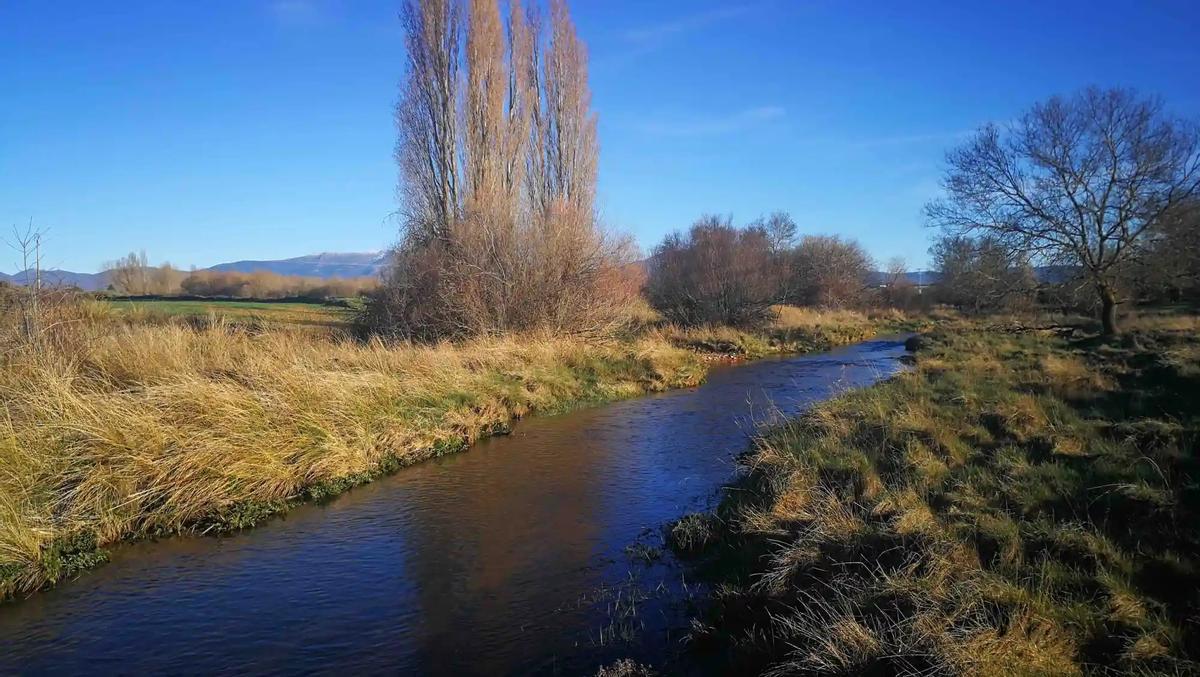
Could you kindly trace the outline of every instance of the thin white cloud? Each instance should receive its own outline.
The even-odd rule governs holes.
[[[323,9],[316,0],[272,0],[268,6],[269,13],[276,21],[282,24],[296,26],[312,25],[320,22],[324,17]]]
[[[817,146],[829,146],[847,150],[877,150],[915,146],[952,145],[968,138],[975,133],[975,130],[950,130],[946,131],[878,136],[817,136],[800,139],[798,143]]]
[[[973,134],[975,130],[955,130],[950,131],[914,134],[905,134],[862,139],[850,142],[851,147],[864,149],[951,142],[963,139]]]
[[[779,106],[763,106],[734,112],[721,116],[690,118],[685,119],[644,121],[638,126],[642,131],[651,134],[666,136],[702,136],[723,134],[747,130],[784,117],[786,113],[785,109]]]
[[[622,36],[627,41],[639,44],[659,43],[671,37],[700,30],[728,19],[748,13],[757,6],[754,5],[741,5],[737,6],[717,8],[676,17],[659,23],[646,25],[626,30]]]
[[[659,22],[632,27],[615,34],[616,44],[598,55],[592,64],[600,70],[618,69],[637,62],[653,53],[666,48],[674,41],[689,34],[697,33],[764,9],[773,4],[773,0],[719,7],[676,16]]]

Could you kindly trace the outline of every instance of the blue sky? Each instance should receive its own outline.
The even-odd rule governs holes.
[[[573,14],[591,53],[594,104],[601,122],[600,208],[607,223],[633,233],[645,249],[706,211],[732,215],[740,223],[776,209],[789,210],[804,232],[837,233],[858,239],[880,260],[901,254],[915,267],[926,263],[930,233],[922,226],[921,205],[936,195],[943,153],[983,122],[1012,120],[1036,100],[1091,84],[1129,86],[1164,97],[1173,113],[1200,118],[1200,5],[1193,1],[1085,2],[865,2],[768,0],[744,2],[574,0]],[[32,219],[49,229],[47,265],[87,272],[133,248],[146,249],[152,261],[202,266],[243,258],[280,258],[320,252],[382,249],[396,238],[392,110],[404,62],[395,0],[126,0],[122,2],[6,0],[0,4],[0,229]],[[0,270],[12,272],[15,257],[0,251]]]

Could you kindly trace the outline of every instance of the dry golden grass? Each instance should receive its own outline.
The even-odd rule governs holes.
[[[383,471],[456,448],[504,426],[515,416],[561,409],[579,401],[613,399],[700,381],[705,371],[695,355],[653,339],[603,344],[546,336],[519,336],[426,347],[356,342],[302,329],[246,327],[219,321],[197,326],[180,322],[146,325],[111,317],[110,312],[88,304],[73,307],[69,320],[56,324],[36,346],[9,344],[0,366],[0,597],[33,589],[97,561],[95,548],[125,538],[180,530],[240,527],[283,508],[292,499],[330,495]]]
[[[1043,331],[995,329],[999,326],[1039,326],[1024,319],[982,325],[951,319],[919,355],[916,368],[874,388],[848,393],[763,436],[746,460],[747,476],[716,513],[727,527],[713,535],[704,556],[722,594],[711,597],[708,620],[695,622],[693,639],[718,643],[733,660],[732,671],[772,674],[942,674],[957,675],[1190,674],[1200,669],[1200,633],[1190,619],[1200,618],[1200,560],[1194,546],[1200,537],[1200,508],[1193,485],[1200,472],[1193,449],[1200,424],[1200,340],[1195,319],[1158,315],[1132,321],[1139,335],[1106,342],[1084,337],[1068,341]]]

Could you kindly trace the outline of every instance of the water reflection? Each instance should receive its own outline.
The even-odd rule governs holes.
[[[325,506],[307,506],[256,530],[223,538],[175,539],[120,548],[111,564],[63,586],[0,609],[0,673],[127,672],[217,673],[326,672],[433,674],[580,673],[614,657],[661,652],[664,639],[651,633],[636,646],[596,646],[597,630],[604,621],[594,606],[578,603],[582,594],[623,580],[632,565],[621,551],[641,535],[684,513],[711,505],[717,488],[731,477],[733,455],[745,449],[748,427],[775,407],[788,414],[846,387],[867,383],[894,371],[903,348],[899,340],[878,340],[819,356],[770,360],[714,370],[705,386],[520,423],[512,436],[485,441],[469,452],[417,466],[347,494]]]

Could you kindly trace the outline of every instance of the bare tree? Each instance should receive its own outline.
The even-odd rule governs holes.
[[[588,61],[586,49],[577,34],[565,0],[550,0],[550,35],[544,63],[544,112],[541,117],[543,149],[537,149],[545,154],[545,175],[541,180],[547,191],[545,207],[585,214],[592,213],[595,194],[598,154],[597,123],[595,114],[591,110],[591,95],[588,83]]]
[[[884,284],[889,288],[900,286],[908,282],[907,277],[907,262],[902,256],[894,256],[888,260],[885,266],[885,275]]]
[[[505,102],[508,88],[513,85],[506,76],[504,36],[497,3],[487,0],[477,0],[469,4],[465,57],[467,80],[465,108],[466,126],[463,165],[467,201],[495,210],[504,192],[506,135],[506,117]]]
[[[151,285],[151,272],[146,253],[144,250],[137,252],[132,252],[126,256],[104,264],[103,270],[108,273],[109,283],[115,290],[125,294],[140,295],[150,293]]]
[[[786,211],[776,211],[765,217],[761,217],[748,225],[752,228],[759,228],[766,232],[771,244],[772,248],[779,252],[783,252],[795,246],[798,230],[797,224]]]
[[[35,227],[31,218],[25,229],[12,228],[12,239],[6,242],[20,256],[20,267],[23,278],[23,291],[17,294],[21,336],[27,341],[31,341],[40,335],[41,328],[42,264],[42,244],[46,231]]]
[[[1183,203],[1164,216],[1161,223],[1150,236],[1150,242],[1146,245],[1147,255],[1136,260],[1126,273],[1126,286],[1134,290],[1145,298],[1161,300],[1181,300],[1189,292],[1200,286],[1200,198]]]
[[[505,32],[496,0],[474,0],[464,13],[462,0],[409,0],[404,17],[410,68],[396,113],[400,132],[397,148],[405,219],[401,241],[385,286],[374,297],[367,324],[409,337],[430,339],[540,327],[577,332],[595,332],[611,326],[631,287],[622,278],[632,250],[629,239],[608,235],[599,224],[594,209],[597,158],[596,119],[591,109],[586,50],[574,29],[565,0],[551,1],[549,23],[544,25],[535,3],[524,12],[518,2],[511,2]],[[460,79],[461,97],[443,86]],[[463,120],[461,134],[454,127],[454,120]]]
[[[527,207],[524,203],[528,162],[526,151],[530,143],[532,110],[539,96],[535,76],[538,67],[534,54],[534,45],[537,38],[536,24],[530,17],[535,15],[523,13],[520,0],[510,0],[507,24],[507,93],[505,105],[505,126],[503,142],[503,169],[502,184],[506,203],[510,206],[512,219],[519,219]]]
[[[896,256],[889,259],[885,266],[880,293],[880,300],[890,307],[906,309],[913,305],[917,292],[916,285],[909,279],[907,262],[902,256]]]
[[[395,153],[401,176],[400,187],[408,236],[424,241],[446,238],[450,224],[457,218],[460,204],[460,176],[458,158],[460,145],[459,118],[459,75],[462,13],[457,0],[406,0],[401,14],[408,57],[407,72],[396,114],[399,135]]]
[[[995,125],[985,126],[969,143],[949,153],[944,185],[948,197],[926,207],[930,223],[956,234],[983,234],[1010,251],[1026,254],[1037,263],[1075,266],[1093,287],[1100,302],[1103,332],[1117,334],[1118,273],[1121,266],[1143,255],[1154,230],[1177,205],[1200,193],[1200,137],[1195,124],[1168,116],[1159,100],[1140,97],[1131,90],[1090,88],[1068,97],[1055,97],[1037,105],[1003,132]]]

